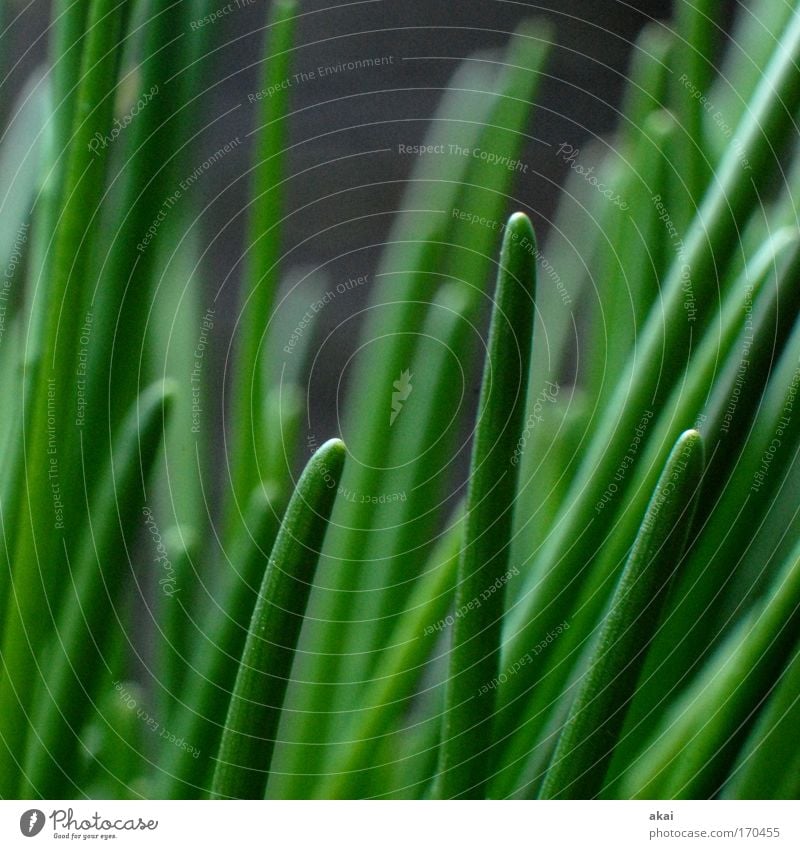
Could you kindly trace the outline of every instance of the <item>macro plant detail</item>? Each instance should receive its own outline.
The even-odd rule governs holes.
[[[297,133],[299,87],[403,65],[384,55],[311,66],[304,29],[315,14],[295,0],[259,4],[257,88],[244,95],[223,59],[231,10],[206,0],[52,0],[46,61],[12,97],[2,88],[0,154],[0,351],[2,471],[0,487],[0,799],[795,799],[800,791],[800,628],[800,400],[800,134],[800,3],[750,0],[724,32],[722,0],[678,0],[672,20],[647,22],[634,45],[614,130],[591,141],[539,137],[558,38],[548,19],[527,17],[494,48],[447,60],[453,71],[445,89],[429,86],[436,113],[424,121],[399,111],[387,130],[363,106],[357,130],[390,133],[392,146],[375,149],[410,164],[408,176],[377,180],[336,130],[314,129],[331,146],[317,162]],[[530,145],[543,146],[563,182],[552,216],[517,187]],[[387,233],[349,251],[338,228],[385,221]],[[304,251],[323,232],[339,262],[309,266]],[[360,215],[328,223],[326,202],[337,209],[352,192]],[[353,186],[323,181],[344,161]],[[246,132],[232,117],[246,100],[254,109]],[[300,174],[324,187],[311,199],[297,185]],[[403,184],[399,208],[383,200],[394,183]],[[342,101],[319,94],[319,108],[343,109]]]

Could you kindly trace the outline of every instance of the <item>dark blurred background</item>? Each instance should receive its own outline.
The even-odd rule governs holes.
[[[634,39],[648,20],[668,20],[674,4],[663,0],[628,3],[621,0],[548,0],[538,3],[507,0],[465,0],[445,3],[432,0],[364,0],[359,2],[303,1],[294,61],[295,72],[306,73],[328,65],[334,71],[291,86],[292,120],[285,273],[295,266],[323,266],[333,281],[373,273],[414,160],[396,155],[397,142],[418,143],[458,61],[479,49],[503,47],[521,20],[533,18],[549,22],[556,39],[528,132],[553,146],[566,141],[576,147],[613,129]],[[249,163],[250,139],[256,108],[250,96],[259,91],[265,24],[269,3],[262,0],[220,0],[220,19],[209,26],[213,50],[202,68],[209,85],[201,107],[208,126],[200,145],[210,153],[237,136],[243,143],[204,175],[197,191],[210,206],[199,223],[202,246],[210,248],[202,269],[211,292],[223,289],[222,301],[232,307],[218,312],[218,330],[228,334],[233,328],[244,238],[243,204]],[[5,67],[11,69],[3,85],[6,92],[20,90],[27,78],[45,61],[50,4],[41,0],[28,3],[6,1]],[[517,177],[516,194],[530,205],[540,239],[546,231],[567,168],[549,146],[530,140],[522,158],[530,167]],[[335,326],[362,303],[367,292],[360,291],[323,311],[320,333]],[[356,71],[334,66],[367,59],[379,59],[381,65]],[[337,404],[323,389],[311,395],[323,411]],[[737,3],[730,1],[720,27],[726,29]],[[322,427],[337,429],[333,414],[322,413]],[[194,37],[190,27],[180,37]]]
[[[319,162],[321,153],[328,159],[398,143],[398,118],[415,119],[402,125],[402,135],[412,143],[423,138],[426,118],[430,117],[458,61],[481,48],[503,47],[516,26],[524,19],[547,20],[556,36],[532,129],[537,137],[553,142],[565,139],[578,145],[588,136],[605,134],[613,128],[633,42],[645,22],[670,18],[674,3],[667,0],[547,0],[537,3],[520,0],[464,0],[455,4],[428,0],[367,0],[360,2],[328,2],[303,0],[295,62],[297,73],[369,58],[386,58],[391,63],[366,70],[344,70],[293,85],[293,171],[300,172]],[[243,138],[253,125],[254,105],[247,98],[260,90],[259,69],[269,0],[220,0],[219,7],[234,6],[212,25],[215,53],[205,70],[215,81],[204,104],[209,120],[237,104],[242,104],[215,131],[218,139]],[[297,207],[331,192],[375,179],[399,181],[368,198],[369,210],[360,197],[355,211],[346,197],[315,211],[314,229],[320,231],[349,217],[388,210],[387,200],[397,200],[412,161],[388,154],[377,161],[362,158],[342,162],[309,180],[293,180],[292,203]],[[6,8],[5,65],[12,69],[2,86],[5,91],[17,90],[45,58],[50,2],[2,0]],[[552,212],[557,193],[545,178],[558,179],[562,170],[555,158],[531,145],[524,156],[532,168],[518,180],[520,192],[535,201],[543,220]],[[342,232],[335,236],[321,236],[305,248],[304,262],[312,262],[344,244]],[[216,190],[239,171],[246,158],[245,148],[212,177]],[[310,235],[306,220],[289,221],[290,244]],[[718,24],[726,29],[737,0],[728,0],[728,16]],[[375,233],[386,233],[388,220],[374,221]],[[232,243],[224,253],[236,255]]]

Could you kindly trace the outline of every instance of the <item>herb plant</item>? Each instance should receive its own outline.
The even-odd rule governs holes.
[[[203,97],[217,74],[217,4],[204,0],[53,0],[49,72],[38,72],[13,104],[0,143],[0,257],[5,267],[0,332],[2,475],[0,482],[0,795],[4,798],[795,798],[800,791],[800,745],[796,739],[800,678],[800,463],[800,235],[797,212],[800,171],[800,3],[753,0],[738,18],[721,64],[720,0],[681,0],[672,23],[649,23],[638,38],[615,134],[581,148],[576,140],[551,145],[568,174],[555,218],[535,237],[536,199],[516,196],[513,176],[530,137],[553,34],[544,21],[525,21],[498,51],[463,60],[440,100],[368,290],[355,352],[342,369],[340,439],[319,440],[311,427],[313,377],[328,352],[318,274],[297,275],[284,253],[286,220],[314,216],[291,192],[291,86],[304,14],[296,0],[269,3],[250,165],[233,227],[246,234],[229,345],[218,326],[232,280],[215,289],[189,188],[240,141],[202,160]]]

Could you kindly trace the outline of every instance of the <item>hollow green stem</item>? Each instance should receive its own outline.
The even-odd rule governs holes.
[[[446,276],[469,296],[468,317],[482,300],[491,265],[491,257],[510,189],[512,171],[490,167],[474,157],[448,156],[443,158],[421,157],[410,179],[401,214],[396,217],[371,295],[371,308],[361,335],[375,354],[360,358],[352,383],[360,390],[351,398],[345,434],[353,454],[364,462],[348,464],[342,489],[368,495],[392,490],[391,473],[386,469],[385,443],[391,441],[388,417],[374,415],[375,398],[391,399],[392,384],[413,361],[419,328],[424,325],[432,296]],[[341,622],[347,619],[350,594],[360,591],[367,545],[376,521],[376,509],[366,498],[364,503],[338,503],[320,567],[320,585],[332,589],[312,595],[313,622],[304,632],[303,684],[292,693],[294,709],[316,714],[315,720],[299,730],[308,746],[294,744],[285,750],[281,782],[286,796],[301,796],[310,792],[301,774],[309,757],[317,757],[319,739],[327,737],[330,690],[326,682],[340,679],[337,657],[319,654],[314,648],[340,638]],[[426,143],[435,146],[454,144],[466,150],[491,150],[518,159],[525,138],[524,129],[547,52],[546,31],[535,32],[533,23],[524,24],[504,54],[505,67],[498,75],[495,58],[473,55],[455,73],[426,137]],[[484,227],[458,217],[463,212],[491,220],[494,226]]]
[[[800,725],[800,646],[782,674],[738,758],[724,794],[724,798],[739,799],[797,799],[800,788],[800,752],[796,745],[796,730]],[[782,768],[776,770],[776,764],[780,764]]]
[[[77,741],[93,708],[97,685],[108,665],[104,655],[116,618],[111,612],[122,606],[122,592],[131,573],[122,563],[107,560],[109,551],[128,550],[133,543],[134,531],[141,526],[140,514],[147,501],[145,482],[154,465],[163,436],[165,422],[176,394],[176,386],[159,383],[146,390],[132,408],[116,441],[113,455],[103,473],[93,502],[86,505],[89,520],[72,563],[71,588],[64,592],[65,600],[47,663],[46,677],[41,681],[33,708],[32,725],[25,760],[21,797],[67,798],[76,794]]]
[[[727,262],[758,195],[758,185],[750,173],[743,173],[743,155],[754,174],[767,175],[779,165],[774,152],[793,126],[791,118],[800,98],[800,14],[796,14],[772,60],[739,129],[740,147],[731,145],[687,235],[682,252],[673,263],[663,285],[663,307],[650,313],[636,350],[632,352],[606,408],[602,411],[586,448],[580,469],[575,474],[562,513],[537,558],[537,573],[543,576],[524,604],[507,617],[507,657],[521,657],[559,623],[561,611],[553,602],[569,585],[578,592],[585,576],[584,566],[605,539],[606,521],[600,524],[593,511],[623,461],[644,412],[661,405],[685,367],[686,352],[691,350],[697,329],[714,311],[716,268]],[[517,675],[501,699],[505,704],[517,698],[527,679]],[[619,485],[620,499],[628,491],[629,479]],[[696,310],[695,322],[688,320],[688,306]],[[686,300],[689,290],[695,301]],[[605,517],[614,512],[606,508]]]
[[[176,733],[192,747],[192,752],[173,746],[165,747],[163,758],[159,758],[160,772],[157,781],[158,795],[182,798],[190,798],[207,792],[225,718],[261,582],[279,529],[283,500],[272,484],[267,482],[257,486],[250,499],[245,519],[228,553],[224,551],[222,572],[204,609],[200,597],[193,610],[194,620],[189,629],[189,639],[196,647],[187,660],[181,692],[175,696]]]
[[[56,579],[65,568],[66,541],[80,523],[73,506],[79,498],[53,498],[76,481],[78,435],[74,426],[76,394],[75,370],[83,306],[86,300],[91,248],[97,236],[94,218],[98,213],[106,175],[106,156],[95,156],[87,146],[95,130],[110,126],[117,76],[118,46],[123,5],[115,0],[94,0],[90,7],[87,41],[82,59],[74,129],[69,148],[63,207],[56,235],[52,278],[47,284],[47,310],[41,360],[36,367],[31,396],[22,406],[30,412],[25,424],[23,496],[19,498],[12,593],[7,605],[2,642],[4,672],[0,685],[0,796],[7,798],[19,782],[20,763],[13,751],[24,737],[32,692],[31,679],[40,653],[52,629]]]
[[[721,789],[744,737],[752,726],[756,710],[775,683],[796,649],[800,606],[800,548],[796,547],[762,600],[743,618],[710,660],[705,671],[682,697],[672,705],[652,734],[651,742],[623,778],[621,796],[628,798],[708,798]]]
[[[681,560],[690,528],[704,464],[702,439],[697,431],[689,430],[679,438],[670,456],[652,498],[600,632],[593,660],[578,692],[539,796],[546,799],[559,798],[585,799],[594,797],[600,790],[649,646],[656,631],[667,590]]]
[[[441,792],[444,797],[481,797],[489,774],[491,725],[494,712],[494,689],[481,695],[480,690],[498,675],[501,624],[504,608],[504,587],[509,579],[507,572],[519,457],[516,453],[523,426],[532,341],[536,271],[535,260],[535,237],[527,216],[516,214],[508,222],[502,250],[473,448],[464,540],[456,597],[456,616],[453,629],[441,762]]]
[[[573,663],[580,655],[580,645],[597,622],[638,531],[639,524],[672,446],[682,431],[697,421],[710,392],[728,390],[728,395],[737,390],[736,370],[728,380],[728,361],[739,365],[751,331],[745,319],[752,313],[766,316],[763,326],[753,322],[762,331],[772,332],[775,312],[792,281],[792,277],[776,272],[788,262],[787,254],[797,249],[797,233],[781,230],[753,259],[731,289],[721,309],[717,331],[706,334],[657,420],[650,427],[650,439],[642,451],[641,461],[632,471],[624,510],[620,511],[603,546],[586,570],[586,576],[579,593],[574,594],[568,586],[551,603],[558,613],[557,621],[569,620],[571,627],[548,652],[547,661],[524,682],[529,692],[523,693],[523,675],[510,683],[510,692],[516,694],[497,719],[510,743],[504,761],[518,760],[531,743],[520,726],[524,718],[545,715],[557,702]],[[638,695],[653,689],[659,700],[662,696],[661,677],[648,681],[646,676]],[[671,628],[667,623],[656,639],[648,664],[663,641],[663,633]],[[630,735],[625,735],[620,747],[631,746]],[[641,700],[637,697],[630,713],[636,714]],[[666,642],[672,650],[675,638]],[[506,780],[513,779],[510,769]]]
[[[284,199],[282,189],[288,140],[289,88],[283,84],[290,76],[297,4],[292,0],[280,0],[272,5],[267,33],[262,88],[274,92],[273,96],[261,99],[257,120],[255,159],[252,175],[251,204],[248,221],[249,257],[245,289],[239,322],[241,339],[237,356],[235,387],[232,397],[231,418],[234,428],[233,445],[231,453],[231,481],[233,497],[228,500],[228,528],[260,479],[266,475],[264,464],[265,441],[275,436],[266,432],[262,403],[267,393],[261,353],[266,328],[270,322],[278,281]]]
[[[370,794],[362,772],[369,769],[376,746],[385,740],[380,736],[388,732],[407,706],[415,685],[421,677],[437,636],[446,625],[446,613],[452,602],[463,536],[462,521],[460,517],[432,553],[430,559],[431,569],[419,579],[404,612],[389,637],[388,644],[372,672],[370,680],[362,683],[363,695],[359,697],[359,710],[349,724],[347,737],[343,736],[336,753],[329,764],[328,775],[320,789],[319,798],[356,798]]]
[[[218,798],[264,798],[278,723],[320,550],[324,539],[346,456],[344,443],[334,438],[321,446],[308,462],[290,502],[272,551],[256,604],[233,691],[219,750],[211,794]]]

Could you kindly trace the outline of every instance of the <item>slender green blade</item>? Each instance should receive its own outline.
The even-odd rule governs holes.
[[[495,679],[499,671],[500,635],[504,606],[504,587],[510,578],[508,568],[517,476],[514,453],[522,433],[533,330],[535,280],[535,238],[528,218],[517,213],[508,221],[502,250],[473,447],[465,524],[465,536],[456,592],[456,619],[453,627],[440,774],[440,792],[444,798],[482,797],[489,776],[491,727],[494,713],[494,690],[481,694],[482,687]]]
[[[540,798],[593,798],[600,790],[649,646],[656,631],[669,585],[680,563],[690,529],[704,464],[702,439],[697,431],[690,430],[680,437],[671,454],[654,493],[635,543],[612,600],[610,610],[603,623],[589,669],[581,684],[543,785]]]
[[[312,457],[298,483],[275,542],[259,593],[233,691],[218,754],[212,789],[213,797],[258,799],[264,796],[282,707],[319,554],[324,538],[346,455],[344,444],[336,439],[325,442]]]

